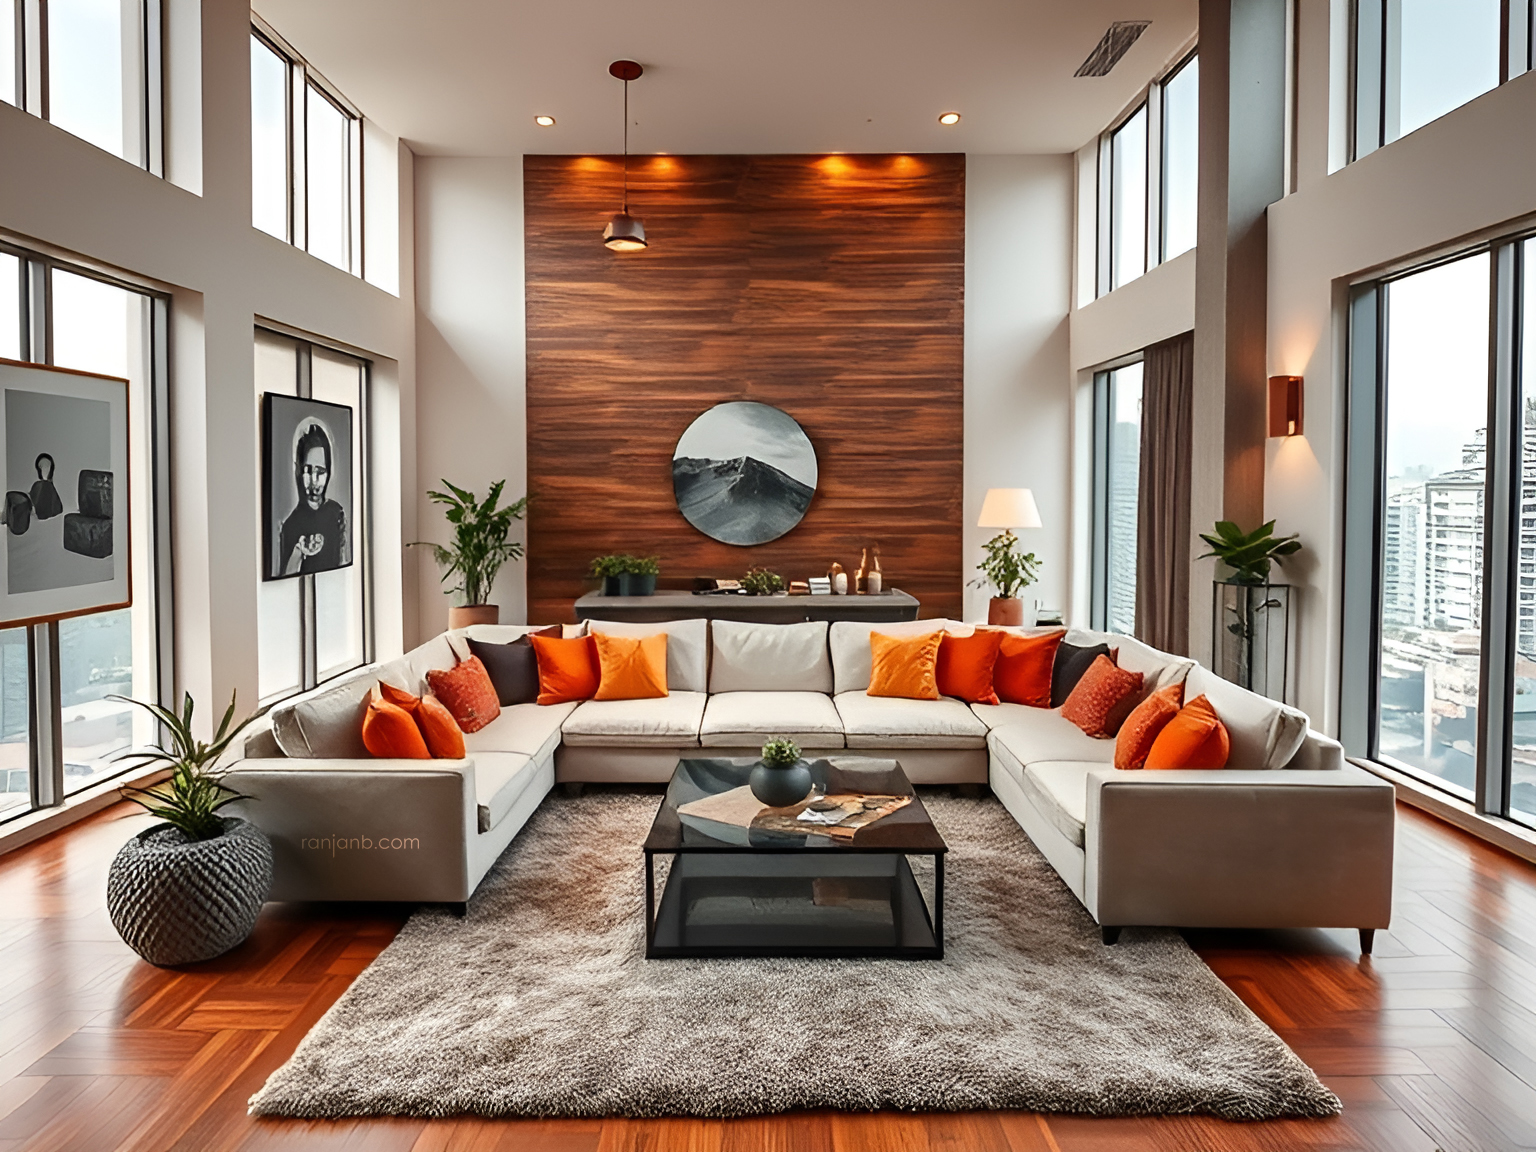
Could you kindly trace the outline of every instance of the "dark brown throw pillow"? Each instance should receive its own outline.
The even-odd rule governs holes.
[[[468,638],[469,649],[484,665],[496,690],[499,702],[503,706],[536,702],[539,692],[539,679],[537,663],[529,635],[558,638],[562,631],[560,625],[553,625],[523,636],[509,643],[491,643]]]
[[[1107,644],[1079,646],[1063,641],[1057,647],[1052,670],[1050,704],[1052,708],[1061,707],[1079,681],[1100,655],[1106,655],[1113,663],[1117,658],[1117,650],[1111,650]]]

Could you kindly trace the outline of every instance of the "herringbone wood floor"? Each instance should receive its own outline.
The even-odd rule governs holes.
[[[0,859],[0,1149],[371,1150],[719,1150],[1050,1152],[1228,1152],[1283,1149],[1477,1152],[1536,1147],[1536,869],[1407,808],[1400,808],[1396,911],[1392,931],[1378,935],[1376,957],[1361,962],[1347,932],[1191,933],[1200,954],[1347,1102],[1337,1120],[1234,1125],[1199,1117],[1104,1119],[1020,1113],[864,1115],[809,1113],[733,1122],[592,1120],[588,1121],[361,1120],[326,1123],[259,1120],[246,1116],[245,1101],[350,982],[389,942],[409,911],[394,907],[268,906],[252,940],[225,958],[176,973],[140,963],[114,935],[104,909],[104,878],[112,853],[146,819],[120,805],[80,825]]]

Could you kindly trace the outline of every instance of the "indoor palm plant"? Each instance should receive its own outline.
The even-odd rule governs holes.
[[[160,722],[160,741],[146,750],[128,753],[122,759],[141,767],[158,765],[171,769],[168,778],[147,788],[124,787],[123,795],[163,821],[130,838],[113,860],[108,877],[107,904],[113,925],[128,945],[149,962],[160,966],[187,964],[216,957],[247,939],[272,884],[273,855],[267,837],[249,821],[220,814],[224,807],[245,797],[226,786],[215,764],[255,715],[235,724],[234,696],[209,742],[198,741],[192,733],[194,701],[185,693],[180,714],[159,705],[117,696],[107,697],[146,709]]]
[[[1213,663],[1219,675],[1251,690],[1283,699],[1286,690],[1290,586],[1271,582],[1271,568],[1302,549],[1297,536],[1275,537],[1273,519],[1246,534],[1233,521],[1216,521],[1212,534],[1199,534],[1210,550],[1199,558],[1215,558],[1228,569],[1228,577],[1214,581]]]
[[[488,602],[496,575],[505,563],[524,556],[523,543],[509,539],[513,522],[523,518],[527,505],[527,496],[501,507],[500,502],[505,480],[492,484],[484,500],[478,500],[473,492],[442,481],[447,491],[428,490],[429,499],[446,507],[446,517],[454,532],[453,542],[446,546],[422,542],[419,546],[430,547],[442,571],[441,582],[457,581],[448,591],[461,597],[463,604],[450,607],[449,629],[463,628],[476,623],[498,623],[499,607]]]
[[[1017,626],[1023,623],[1022,601],[1018,597],[1018,593],[1035,581],[1040,563],[1032,553],[1021,553],[1019,539],[1009,528],[983,544],[986,557],[977,567],[984,575],[973,581],[973,586],[991,586],[996,592],[989,605],[988,624]]]

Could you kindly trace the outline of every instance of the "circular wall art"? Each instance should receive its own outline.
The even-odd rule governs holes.
[[[755,402],[729,402],[716,405],[695,418],[680,438],[675,449],[672,467],[675,497],[680,511],[690,524],[714,540],[736,545],[758,545],[779,538],[797,525],[807,511],[816,488],[818,469],[814,447],[798,423],[781,409]]]

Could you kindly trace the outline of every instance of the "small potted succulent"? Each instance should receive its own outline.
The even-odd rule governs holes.
[[[187,694],[181,715],[161,706],[119,696],[107,697],[144,708],[159,720],[165,736],[152,749],[123,756],[141,766],[160,764],[172,769],[169,778],[148,788],[124,787],[123,795],[163,821],[130,838],[113,860],[108,876],[107,905],[112,923],[127,944],[149,963],[164,967],[204,961],[227,952],[248,938],[272,884],[273,856],[268,838],[249,821],[220,815],[221,808],[245,797],[226,786],[214,765],[255,714],[234,725],[235,701],[233,697],[210,742],[199,741],[192,735],[193,699]]]
[[[644,557],[628,555],[626,567],[628,582],[627,594],[633,596],[649,596],[654,594],[660,569],[659,557],[655,556]]]
[[[741,586],[748,595],[771,595],[784,590],[784,581],[779,575],[764,567],[759,566],[751,569],[741,580]]]
[[[500,608],[488,602],[496,576],[504,563],[524,556],[524,544],[509,539],[513,522],[524,518],[527,506],[526,496],[504,506],[498,506],[506,481],[499,481],[491,486],[484,500],[478,500],[473,491],[462,489],[444,480],[447,492],[428,490],[428,498],[447,507],[446,517],[454,532],[453,543],[447,546],[418,542],[411,546],[430,547],[442,571],[441,582],[446,583],[455,576],[459,583],[448,592],[462,594],[464,604],[449,607],[449,629],[459,629],[475,624],[498,624]]]
[[[809,765],[801,756],[801,750],[791,739],[777,737],[768,740],[762,747],[760,762],[752,768],[749,778],[749,785],[754,797],[769,807],[782,808],[798,803],[811,793],[813,782]]]
[[[627,572],[628,557],[622,554],[607,554],[593,559],[590,566],[589,575],[602,581],[602,594],[606,596],[619,596],[627,594],[628,577]]]

